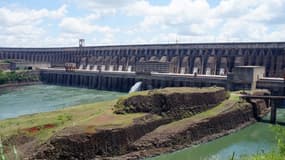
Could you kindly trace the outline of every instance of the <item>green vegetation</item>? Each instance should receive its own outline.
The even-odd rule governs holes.
[[[134,114],[120,115],[114,114],[113,109],[113,105],[117,102],[114,100],[112,101],[108,101],[90,104],[86,104],[67,108],[61,110],[50,112],[21,116],[17,118],[13,118],[0,121],[0,156],[0,160],[8,160],[7,157],[14,159],[18,156],[17,150],[13,144],[5,145],[1,143],[2,138],[2,142],[14,136],[23,136],[23,135],[34,138],[35,141],[39,144],[44,142],[56,133],[59,134],[85,133],[94,133],[100,129],[107,129],[120,128],[125,127],[132,124],[136,118],[142,117],[146,114],[138,113]],[[161,118],[157,116],[153,118]],[[64,128],[68,130],[64,132]]]
[[[131,97],[138,96],[150,96],[158,94],[162,94],[167,95],[175,93],[183,94],[184,93],[199,93],[214,92],[218,91],[222,89],[221,87],[206,87],[202,88],[190,87],[166,87],[168,88],[149,90],[137,92],[134,92],[125,96],[120,98],[117,102],[114,107],[115,109],[115,113],[122,114],[126,114],[126,110],[132,110],[133,108],[133,106],[124,106],[124,104],[123,104],[125,100]],[[190,116],[185,116],[188,117]],[[227,94],[229,94],[228,92]],[[229,98],[229,95],[228,96]]]
[[[221,87],[206,87],[200,88],[190,87],[192,88],[186,87],[166,87],[168,88],[159,89],[149,90],[145,91],[135,92],[132,93],[127,95],[124,99],[134,96],[139,95],[152,95],[160,93],[163,94],[181,93],[198,93],[213,92],[217,91],[221,89]]]
[[[6,72],[0,71],[0,85],[3,84],[8,83],[19,82],[36,81],[38,80],[38,76],[29,74],[28,72],[16,72],[14,71],[10,72]]]
[[[106,101],[92,104],[88,104],[71,107],[56,111],[22,116],[17,118],[7,119],[0,122],[0,137],[5,140],[13,135],[18,135],[23,134],[34,137],[41,141],[45,141],[50,137],[56,132],[66,127],[73,126],[79,126],[86,131],[90,132],[94,132],[100,128],[112,128],[123,127],[129,125],[133,122],[133,119],[143,116],[144,114],[139,113],[135,114],[119,115],[113,113],[113,106],[116,101]]]
[[[163,132],[171,131],[174,128],[179,129],[177,128],[182,128],[186,125],[195,122],[200,121],[203,119],[204,119],[218,115],[218,114],[223,112],[228,111],[237,107],[241,107],[248,103],[242,103],[242,101],[237,97],[239,97],[237,93],[230,93],[230,97],[217,106],[204,112],[200,113],[188,118],[185,118],[181,120],[172,122],[172,123],[162,126],[156,131]]]
[[[190,87],[168,87],[166,88],[154,90],[149,91],[150,94],[160,93],[164,94],[181,93],[199,93],[214,92],[218,91],[223,88],[219,87],[207,87],[199,88],[191,87],[191,89],[188,88]]]
[[[7,155],[5,155],[4,148],[4,145],[2,144],[1,137],[0,138],[0,160],[8,160]],[[13,154],[12,156],[14,160],[19,160],[20,159],[18,153],[17,149],[16,149],[15,145],[11,146],[10,145],[9,149],[12,150]],[[5,148],[6,151],[8,149],[6,148]]]
[[[14,61],[6,59],[5,60],[1,60],[0,63],[12,63]]]

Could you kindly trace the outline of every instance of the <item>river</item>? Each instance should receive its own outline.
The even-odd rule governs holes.
[[[119,97],[125,94],[125,93],[95,90],[79,88],[66,87],[50,85],[35,85],[31,86],[27,86],[8,89],[0,89],[0,120],[3,119],[16,117],[21,115],[30,114],[41,112],[51,111],[80,104],[84,104],[114,99]]]
[[[114,99],[124,95],[124,93],[105,91],[93,90],[78,88],[56,86],[50,85],[35,85],[33,86],[28,86],[5,90],[0,90],[0,119],[3,119],[15,117],[22,115],[55,110],[71,106],[82,104]],[[269,124],[261,123],[256,123],[252,125],[232,134],[212,141],[204,144],[198,145],[175,152],[161,155],[147,160],[224,160],[229,159],[234,152],[236,157],[247,154],[255,154],[259,152],[267,152],[272,150],[276,145],[275,137]],[[285,121],[285,109],[279,109],[277,117],[279,121]]]
[[[149,158],[148,160],[228,160],[234,155],[235,159],[239,159],[241,156],[248,155],[256,154],[264,152],[268,152],[271,151],[277,147],[277,143],[275,138],[275,134],[272,130],[272,125],[265,123],[259,122],[254,124],[240,130],[234,133],[212,141],[207,143],[198,145],[178,151],[171,153],[161,155],[153,158]],[[277,114],[277,120],[281,122],[285,122],[285,109],[278,109]],[[269,116],[263,118],[268,120]]]

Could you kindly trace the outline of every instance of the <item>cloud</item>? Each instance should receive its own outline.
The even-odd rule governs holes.
[[[123,7],[134,2],[133,0],[90,0],[92,1],[88,0],[81,0],[80,3],[85,6],[89,8],[95,9],[94,8],[103,9],[114,8],[112,9]]]
[[[5,45],[10,46],[35,46],[42,42],[43,39],[50,34],[45,28],[50,20],[57,20],[63,18],[67,13],[67,5],[64,4],[57,9],[53,10],[49,10],[44,8],[42,9],[34,9],[15,7],[10,7],[4,6],[0,8],[0,27],[1,31],[0,36],[0,40],[3,44],[1,46]]]
[[[2,7],[0,9],[0,24],[1,26],[5,25],[10,26],[17,25],[21,25],[25,24],[28,25],[33,24],[38,22],[44,18],[50,18],[54,19],[63,17],[66,13],[67,11],[67,7],[68,6],[64,5],[62,6],[56,10],[51,10],[43,9],[37,10],[24,8],[22,9],[17,9]]]
[[[285,41],[285,0],[222,0],[213,6],[209,0],[169,0],[169,3],[161,5],[155,4],[148,0],[64,0],[62,5],[55,9],[43,9],[26,8],[0,7],[0,39],[4,44],[11,45],[29,45],[46,46],[77,45],[78,38],[85,38],[88,45],[101,44],[106,43],[110,44],[151,43],[164,43],[175,42],[177,38],[179,42],[186,42],[249,41]]]
[[[92,19],[94,19],[89,17],[91,16],[86,16],[88,17],[83,18],[67,17],[63,18],[59,25],[65,32],[75,33],[90,34],[94,32],[99,32],[107,34],[111,34],[118,31],[117,29],[112,29],[111,27],[105,26],[100,26],[92,23]]]
[[[95,30],[95,27],[91,25],[88,21],[84,21],[84,20],[78,18],[68,17],[69,18],[65,18],[60,22],[59,26],[65,30],[69,32],[76,33],[82,33],[86,34],[91,33]]]
[[[142,1],[140,0],[102,0],[79,0],[81,1],[75,0],[69,0],[74,4],[75,4],[84,9],[86,9],[91,12],[101,16],[108,15],[113,15],[115,14],[123,8],[124,8],[130,4],[134,3],[136,1]]]
[[[153,5],[148,1],[144,0],[135,2],[125,9],[125,13],[130,16],[140,16],[144,17],[142,21],[134,27],[135,32],[142,30],[151,33],[159,33],[161,39],[166,39],[162,37],[180,37],[184,42],[188,42],[188,40],[199,42],[218,41],[266,41],[270,38],[271,40],[278,41],[285,39],[285,35],[281,36],[276,36],[276,39],[272,38],[276,33],[281,32],[281,27],[285,23],[284,19],[285,15],[285,0],[274,0],[270,1],[266,0],[222,0],[215,6],[211,6],[209,2],[205,0],[171,0],[169,4],[159,6]],[[146,41],[151,37],[145,37]],[[170,35],[177,35],[175,36],[168,36]],[[173,38],[172,42],[176,40]]]

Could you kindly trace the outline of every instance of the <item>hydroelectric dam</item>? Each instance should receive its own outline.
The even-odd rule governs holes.
[[[224,87],[231,90],[246,88],[264,88],[269,89],[276,94],[283,94],[284,90],[285,52],[285,42],[253,42],[249,43],[219,43],[165,44],[135,45],[101,46],[87,46],[56,48],[0,48],[0,59],[9,60],[21,60],[24,62],[41,68],[41,79],[44,83],[92,88],[107,90],[127,91],[135,82],[142,81],[142,89],[161,88],[171,86],[195,86],[199,87],[216,85]],[[65,71],[66,64],[74,64],[74,71]],[[257,70],[258,65],[264,71]]]

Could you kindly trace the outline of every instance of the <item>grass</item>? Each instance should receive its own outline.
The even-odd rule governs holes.
[[[130,94],[123,98],[133,97],[131,96],[143,95],[141,96],[147,95],[151,95],[160,93],[163,94],[181,93],[198,93],[213,92],[217,91],[223,88],[219,87],[206,87],[202,88],[192,87],[165,87],[167,88],[160,89],[148,90],[146,91],[134,92]]]
[[[283,160],[285,159],[285,155],[283,155],[276,151],[271,151],[273,152],[265,153],[258,153],[254,155],[251,156],[241,157],[240,160]],[[234,158],[233,160],[235,160]]]
[[[44,141],[51,137],[53,134],[66,127],[75,126],[79,126],[89,130],[87,132],[95,132],[97,128],[106,128],[123,127],[129,125],[133,122],[133,119],[143,116],[144,114],[139,113],[135,114],[121,115],[117,115],[113,113],[113,106],[116,101],[108,101],[91,104],[88,104],[71,107],[56,111],[52,112],[40,113],[31,115],[27,115],[16,118],[8,119],[0,121],[0,137],[7,138],[13,135],[21,134],[25,134],[36,137],[39,141]]]
[[[153,90],[153,93],[157,93],[156,92],[164,94],[181,93],[200,93],[211,92],[215,92],[224,88],[219,87],[207,87],[201,88],[193,87],[189,88],[191,87],[168,87],[166,88],[155,90]],[[150,92],[151,94],[151,91]]]
[[[168,88],[150,90],[144,91],[134,92],[118,99],[118,103],[115,106],[115,112],[118,113],[122,114],[126,114],[126,111],[123,109],[131,106],[124,106],[123,104],[125,100],[131,97],[138,96],[149,96],[157,94],[162,94],[167,95],[177,93],[181,94],[186,93],[204,93],[215,92],[220,90],[224,88],[218,87],[206,87],[202,88],[194,87],[166,87]]]

